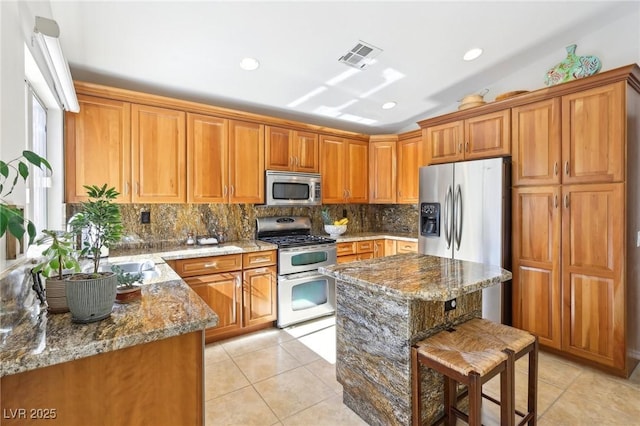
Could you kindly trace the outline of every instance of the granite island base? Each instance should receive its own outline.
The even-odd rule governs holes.
[[[336,333],[336,372],[338,381],[343,385],[343,402],[371,425],[411,425],[411,389],[410,348],[412,344],[444,329],[481,315],[482,289],[510,279],[511,273],[498,267],[417,254],[404,254],[383,258],[322,268],[321,272],[336,278],[337,292]],[[431,422],[442,412],[442,377],[425,368],[421,368],[423,420]],[[457,302],[455,309],[445,312],[444,302],[455,297]]]

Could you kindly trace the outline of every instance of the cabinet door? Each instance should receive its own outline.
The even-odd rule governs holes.
[[[513,320],[514,326],[528,331],[538,336],[542,345],[560,349],[561,343],[561,296],[560,273],[561,211],[559,186],[545,186],[541,187],[524,187],[514,189],[512,203],[513,237]]]
[[[231,203],[252,203],[259,204],[264,203],[264,126],[260,124],[230,120],[229,125],[229,168],[230,178],[229,197]]]
[[[292,130],[277,127],[267,126],[265,129],[265,166],[267,170],[277,170],[286,171],[293,170],[295,163],[293,151]]]
[[[242,308],[241,304],[242,298],[241,272],[233,272],[193,277],[184,279],[187,284],[197,293],[218,316],[218,325],[214,328],[206,329],[206,339],[216,335],[239,329],[242,325]]]
[[[346,185],[348,200],[349,203],[368,203],[368,164],[369,160],[368,149],[368,142],[347,140],[347,168]]]
[[[621,82],[580,92],[562,97],[562,113],[563,117],[562,136],[563,183],[612,182],[622,181],[624,177],[625,130],[626,126],[625,103],[625,82]]]
[[[369,200],[370,203],[386,204],[392,204],[396,202],[396,141],[378,141],[369,144],[369,181],[370,185]]]
[[[624,226],[625,222],[624,197],[624,183],[611,184],[563,185],[562,254],[563,311],[563,350],[578,356],[617,368],[624,368],[626,349],[624,332],[625,312],[625,288],[623,273],[625,267],[624,246]]]
[[[383,257],[385,256],[385,241],[384,239],[380,239],[378,240],[374,240],[374,258]]]
[[[414,204],[418,203],[419,188],[418,181],[418,172],[420,167],[426,164],[423,158],[422,136],[397,142],[397,204]]]
[[[444,124],[427,128],[424,131],[424,137],[426,141],[427,157],[428,164],[434,164],[452,162],[462,160],[464,155],[463,148],[463,143],[464,121],[456,121],[456,122]]]
[[[81,95],[77,95],[81,110],[77,113],[65,113],[65,194],[67,203],[75,203],[87,200],[85,185],[101,185],[105,183],[120,192],[117,202],[131,202],[131,190],[130,185],[131,173],[130,158],[131,160],[130,127],[131,119],[129,103]]]
[[[512,181],[514,186],[527,185],[548,185],[560,183],[561,145],[561,104],[559,98],[554,98],[512,109]]]
[[[132,122],[132,167],[135,184],[132,201],[136,203],[182,203],[186,202],[186,155],[185,116],[184,112],[169,109],[133,104],[131,108]]]
[[[319,139],[317,134],[309,132],[295,131],[293,135],[294,145],[294,162],[296,171],[310,173],[319,173]]]
[[[227,201],[228,186],[228,120],[215,117],[192,114],[187,114],[187,162],[188,166],[187,187],[187,201],[191,203],[221,203]]]
[[[244,313],[244,326],[250,326],[273,321],[277,319],[277,301],[276,268],[273,266],[269,267],[245,270],[243,273],[244,289],[243,303]]]
[[[332,204],[345,203],[347,194],[345,182],[346,170],[346,144],[342,138],[338,138],[324,135],[321,138],[321,158],[322,194],[323,204]]]
[[[386,239],[385,242],[385,248],[384,250],[385,256],[389,256],[397,254],[397,242],[396,240]]]
[[[510,130],[511,126],[510,119],[510,110],[506,110],[471,118],[464,121],[465,140],[464,155],[465,160],[503,156],[509,155],[511,149]]]
[[[397,247],[396,252],[397,254],[406,253],[417,253],[418,251],[418,244],[417,242],[405,241],[397,241]]]

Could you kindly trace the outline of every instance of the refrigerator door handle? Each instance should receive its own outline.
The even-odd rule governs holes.
[[[453,197],[452,192],[452,188],[453,187],[449,186],[445,197],[444,212],[444,225],[445,239],[447,243],[447,249],[451,249],[452,237],[452,223],[453,215],[450,216],[453,210],[452,206],[450,205]]]
[[[461,186],[457,185],[456,193],[454,199],[454,205],[455,219],[454,223],[456,248],[459,252],[460,247],[462,230],[462,207],[463,209],[462,201]]]

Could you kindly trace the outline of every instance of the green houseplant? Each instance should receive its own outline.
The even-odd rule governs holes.
[[[102,187],[94,185],[84,186],[89,197],[89,201],[81,203],[81,212],[76,215],[70,223],[73,233],[82,235],[81,255],[86,256],[92,260],[92,270],[85,273],[74,274],[66,281],[66,293],[68,305],[73,317],[73,321],[82,323],[98,321],[107,317],[111,314],[112,307],[115,300],[118,282],[116,274],[111,271],[100,271],[100,262],[103,248],[108,248],[113,244],[120,240],[123,228],[119,206],[113,202],[119,194],[114,188],[108,188],[105,183]]]
[[[65,280],[74,272],[80,271],[80,266],[77,259],[78,253],[74,247],[73,234],[61,231],[42,230],[44,236],[39,239],[36,244],[50,244],[42,253],[44,260],[35,267],[31,272],[40,273],[46,278],[46,298],[49,312],[54,313],[63,313],[69,311],[65,291]]]
[[[25,220],[20,210],[10,205],[4,198],[12,193],[17,183],[20,178],[25,181],[29,175],[29,163],[45,171],[53,172],[47,160],[31,151],[25,150],[21,156],[7,162],[0,160],[0,237],[4,236],[6,232],[12,235],[21,242],[26,230],[29,236],[29,245],[34,241],[36,234],[36,229],[33,223],[29,220]]]
[[[143,274],[140,272],[127,272],[117,265],[112,265],[111,270],[116,274],[118,283],[116,298],[116,302],[121,303],[127,303],[139,299],[141,296],[141,289],[140,285],[143,281]]]

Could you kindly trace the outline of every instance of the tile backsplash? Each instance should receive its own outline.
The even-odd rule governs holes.
[[[321,213],[323,206],[305,207],[271,207],[249,204],[124,204],[120,206],[125,230],[123,243],[131,242],[142,243],[180,243],[185,241],[189,232],[197,236],[206,235],[222,237],[223,241],[250,240],[255,238],[255,219],[259,217],[276,216],[310,216],[312,221],[312,234],[324,235]],[[409,233],[418,236],[418,210],[416,205],[385,205],[345,204],[343,205],[326,205],[332,218],[337,219],[342,218],[344,212],[349,219],[347,233],[374,232]],[[142,224],[140,218],[142,212],[149,212],[151,220],[149,224]],[[68,205],[67,218],[80,209],[80,205]]]

